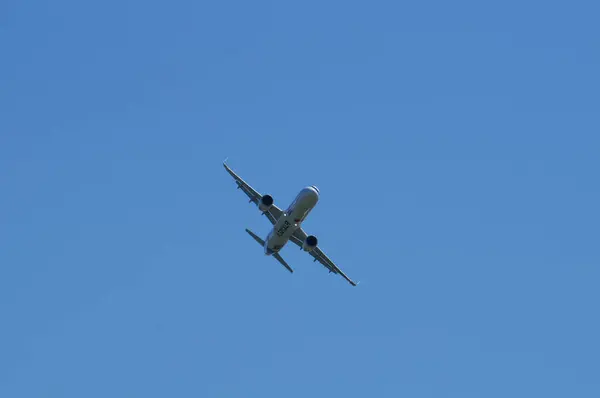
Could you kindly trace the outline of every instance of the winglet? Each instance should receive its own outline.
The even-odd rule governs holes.
[[[345,274],[341,273],[344,278],[353,286],[357,286],[360,282],[355,282],[346,276]]]
[[[227,162],[228,158],[228,157],[223,161],[223,165],[224,167],[229,173],[233,177],[237,179],[236,177],[237,177],[233,172],[226,162]]]

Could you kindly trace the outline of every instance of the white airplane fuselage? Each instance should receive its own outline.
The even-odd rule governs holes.
[[[319,199],[319,192],[318,188],[313,186],[302,189],[290,206],[285,210],[265,240],[264,250],[267,256],[280,251],[290,239],[296,229],[300,227],[302,223],[310,212],[316,205]]]

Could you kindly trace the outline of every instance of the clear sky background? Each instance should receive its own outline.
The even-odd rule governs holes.
[[[397,2],[310,1],[300,2],[228,1],[6,1],[0,4],[0,397],[334,397],[600,397],[599,243],[600,161],[600,8],[595,1],[455,1]],[[322,198],[304,226],[348,275],[362,284],[354,288],[290,245],[281,253],[297,272],[289,274],[243,231],[247,227],[264,236],[271,225],[246,198],[220,164],[227,155],[232,168],[262,193],[270,193],[283,208],[304,185],[317,184]]]

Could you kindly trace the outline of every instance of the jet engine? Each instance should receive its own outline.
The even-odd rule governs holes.
[[[262,196],[258,203],[258,208],[259,208],[261,212],[265,212],[269,210],[273,204],[274,202],[273,197],[267,194]]]
[[[317,245],[318,241],[316,237],[312,235],[309,235],[305,240],[303,244],[302,249],[307,252],[309,252],[315,249]]]

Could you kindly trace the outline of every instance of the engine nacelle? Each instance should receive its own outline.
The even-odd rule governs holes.
[[[302,249],[307,252],[309,252],[313,250],[317,247],[318,241],[316,237],[312,235],[309,235],[305,240],[303,244]]]
[[[262,196],[258,203],[258,208],[259,208],[261,212],[265,212],[269,210],[272,206],[274,202],[273,197],[267,194]]]

